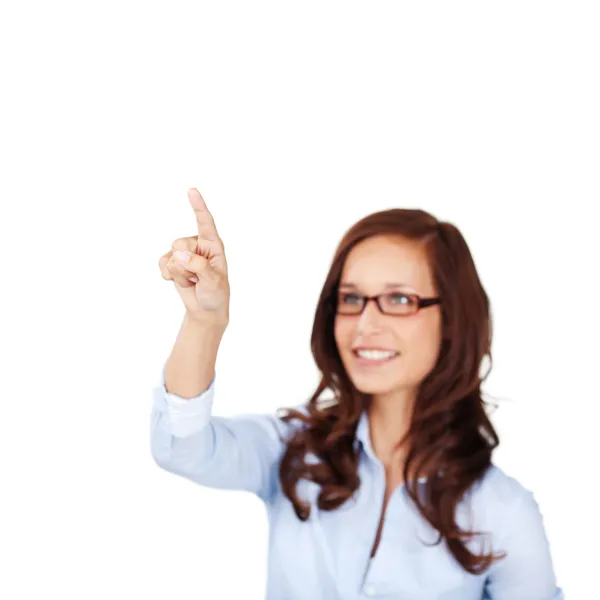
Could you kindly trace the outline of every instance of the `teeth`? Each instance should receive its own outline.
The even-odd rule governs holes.
[[[390,351],[366,350],[359,350],[356,352],[359,357],[371,360],[383,360],[395,356],[398,352]]]

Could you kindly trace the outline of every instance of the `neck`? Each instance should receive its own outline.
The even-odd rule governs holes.
[[[416,391],[411,389],[403,389],[392,393],[373,396],[368,408],[369,426],[372,447],[378,458],[385,464],[389,464],[392,458],[396,459],[399,455],[403,455],[406,449],[404,445],[399,449],[395,448],[409,429],[416,395]]]

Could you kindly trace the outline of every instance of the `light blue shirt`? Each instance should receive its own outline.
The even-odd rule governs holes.
[[[304,522],[298,520],[291,503],[281,490],[278,477],[278,462],[285,448],[278,435],[287,435],[296,424],[286,424],[275,415],[250,414],[227,418],[212,415],[215,379],[204,393],[192,399],[185,399],[166,392],[163,366],[161,382],[155,389],[151,419],[151,450],[153,458],[160,467],[206,487],[252,491],[265,502],[269,526],[269,550],[267,600],[361,600],[372,598],[383,600],[564,600],[563,592],[557,586],[542,517],[532,493],[494,464],[457,507],[458,524],[493,534],[492,549],[507,551],[507,558],[491,567],[486,573],[476,576],[465,571],[442,543],[429,547],[421,542],[431,543],[437,539],[436,533],[420,515],[400,485],[391,496],[387,507],[382,535],[374,559],[369,560],[379,522],[385,489],[385,469],[372,450],[367,415],[363,413],[357,429],[355,448],[359,453],[359,473],[361,484],[355,496],[335,511],[319,511],[315,503],[319,485],[302,479],[298,483],[298,493],[311,504],[310,518]],[[481,549],[474,540],[468,544],[471,550]]]

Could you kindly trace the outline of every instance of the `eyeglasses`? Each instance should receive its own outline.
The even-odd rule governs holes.
[[[396,316],[407,316],[415,314],[421,309],[437,304],[441,304],[441,298],[437,297],[423,298],[417,295],[403,292],[393,292],[382,294],[375,296],[366,296],[352,292],[345,292],[337,291],[336,313],[342,315],[361,315],[369,301],[374,300],[378,307],[381,313]]]

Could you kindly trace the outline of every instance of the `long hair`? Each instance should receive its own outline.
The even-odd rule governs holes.
[[[343,237],[335,253],[317,305],[311,337],[311,350],[322,379],[303,411],[288,408],[282,418],[287,422],[295,418],[303,423],[288,440],[278,469],[283,492],[290,500],[298,517],[304,521],[310,516],[310,506],[297,496],[296,485],[300,479],[307,479],[320,485],[317,505],[320,510],[334,510],[350,498],[359,487],[358,456],[354,448],[356,429],[362,412],[368,404],[370,395],[361,392],[353,385],[344,368],[334,338],[337,290],[345,260],[355,244],[375,235],[398,236],[423,243],[438,292],[441,297],[442,337],[437,363],[419,386],[409,429],[405,437],[407,453],[403,474],[407,492],[421,514],[439,534],[437,545],[445,538],[449,550],[467,571],[477,575],[505,555],[473,554],[464,543],[481,532],[463,531],[458,527],[455,517],[456,507],[470,487],[482,477],[491,464],[492,453],[500,441],[486,413],[481,387],[492,367],[491,344],[492,326],[489,300],[480,280],[468,246],[460,231],[451,223],[439,221],[426,211],[413,209],[391,209],[371,214],[354,224]],[[321,396],[326,389],[332,390],[334,402],[323,408]],[[418,493],[416,479],[424,479],[424,493]],[[487,357],[488,371],[482,375],[482,363]],[[307,453],[320,460],[305,462]]]

